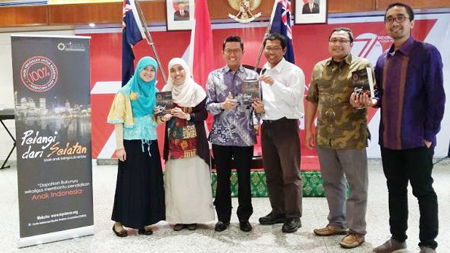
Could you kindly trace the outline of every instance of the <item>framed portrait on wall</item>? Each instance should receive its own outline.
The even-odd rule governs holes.
[[[195,0],[166,0],[166,15],[167,19],[166,22],[168,31],[183,30],[191,30],[193,27]]]
[[[327,23],[327,4],[328,0],[296,0],[295,5],[295,24],[322,24]]]

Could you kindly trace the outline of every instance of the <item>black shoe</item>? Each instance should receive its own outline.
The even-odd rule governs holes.
[[[220,221],[216,223],[215,227],[215,231],[220,232],[224,231],[228,227],[230,223],[228,222],[224,222]]]
[[[249,232],[253,229],[252,228],[251,224],[247,221],[243,222],[240,222],[240,230],[245,232]]]
[[[138,230],[138,234],[145,235],[152,235],[153,233],[153,231],[152,230],[140,229]]]
[[[185,228],[187,228],[187,225],[183,224],[176,224],[173,229],[175,231],[180,231],[184,229]]]
[[[198,227],[199,226],[195,223],[191,224],[189,224],[187,225],[187,229],[192,231],[197,229]]]
[[[262,225],[272,225],[278,223],[284,223],[286,218],[285,214],[275,214],[272,212],[267,215],[259,218],[259,223]]]
[[[292,233],[297,231],[301,226],[301,222],[299,217],[290,217],[292,218],[287,218],[282,227],[282,232],[287,233]]]

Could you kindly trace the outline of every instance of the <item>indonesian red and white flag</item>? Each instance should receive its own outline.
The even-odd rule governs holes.
[[[192,71],[194,80],[203,87],[205,87],[209,73],[214,70],[213,38],[207,0],[195,0],[195,4],[194,23],[191,35],[189,58],[189,65]]]

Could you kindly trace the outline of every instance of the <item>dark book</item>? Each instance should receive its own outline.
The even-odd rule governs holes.
[[[374,97],[374,85],[372,73],[372,69],[370,68],[366,68],[358,70],[352,72],[352,80],[354,88],[354,92],[358,94],[366,94],[370,97]]]
[[[173,103],[172,92],[170,91],[165,91],[161,92],[157,92],[156,95],[156,99],[155,114],[158,115],[164,115],[168,113],[170,113],[170,111],[173,107]]]
[[[242,86],[242,90],[241,94],[239,94],[241,100],[244,105],[251,105],[254,101],[259,100],[261,100],[260,86],[260,82],[256,79],[247,79],[243,81]]]

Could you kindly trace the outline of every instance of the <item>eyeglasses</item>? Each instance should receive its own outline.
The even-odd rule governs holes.
[[[395,20],[398,23],[403,23],[406,19],[410,19],[409,18],[403,15],[399,15],[395,17],[391,16],[387,17],[385,21],[387,23],[392,24]]]
[[[265,49],[264,47],[265,51],[277,51],[283,49],[280,47],[265,47]]]
[[[230,54],[235,53],[233,54],[238,54],[242,52],[242,50],[238,48],[236,49],[232,49],[226,48],[224,51],[224,53],[229,55]]]
[[[338,43],[343,44],[350,42],[350,40],[346,39],[341,39],[333,38],[328,41],[333,44],[334,44]]]

